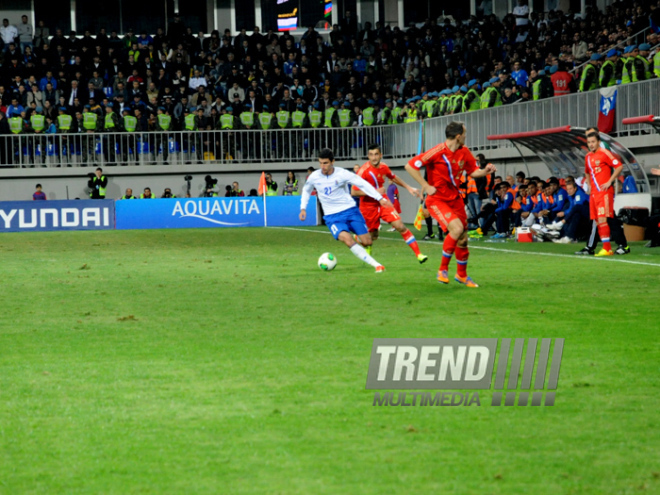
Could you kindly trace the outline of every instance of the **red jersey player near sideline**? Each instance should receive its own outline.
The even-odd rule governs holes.
[[[375,200],[367,196],[354,186],[351,195],[360,197],[360,210],[365,220],[373,242],[379,238],[380,219],[390,224],[401,234],[404,240],[414,252],[420,264],[427,261],[428,257],[420,252],[417,241],[414,236],[404,224],[398,212],[392,207],[383,207]],[[382,154],[379,144],[371,144],[368,150],[368,161],[358,170],[357,175],[364,179],[385,196],[387,191],[384,186],[386,178],[403,187],[415,197],[421,197],[419,190],[411,187],[400,178],[393,174],[388,166],[381,162]]]
[[[619,161],[609,150],[600,147],[600,135],[596,132],[592,132],[587,135],[587,145],[590,151],[585,158],[585,177],[590,186],[590,216],[592,220],[597,220],[598,233],[603,243],[603,249],[594,256],[613,256],[610,239],[610,228],[607,222],[607,218],[613,218],[614,194],[613,184],[623,169],[623,165]]]
[[[405,167],[409,174],[422,186],[423,192],[427,193],[426,205],[430,213],[449,234],[445,238],[443,245],[443,258],[438,272],[437,281],[448,285],[448,265],[454,253],[456,254],[457,268],[456,281],[469,287],[479,287],[467,274],[467,264],[469,255],[467,229],[467,217],[464,203],[459,191],[461,173],[465,172],[467,176],[474,178],[483,177],[496,171],[496,166],[489,164],[481,170],[472,154],[464,145],[467,131],[463,122],[451,122],[445,129],[446,141],[411,159]],[[420,171],[424,166],[427,170],[428,183]]]

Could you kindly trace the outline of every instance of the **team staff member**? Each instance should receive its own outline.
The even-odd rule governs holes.
[[[373,241],[378,239],[381,219],[390,224],[401,234],[404,240],[414,252],[420,264],[427,261],[428,257],[420,252],[417,241],[414,236],[404,224],[400,216],[393,207],[389,208],[382,207],[378,201],[366,195],[356,187],[353,187],[352,195],[360,197],[360,210],[365,220]],[[381,162],[382,152],[379,145],[371,144],[368,150],[368,161],[358,170],[357,175],[366,181],[382,194],[387,194],[384,186],[386,177],[390,179],[393,183],[404,187],[412,196],[421,197],[419,190],[413,188],[394,174],[386,164]]]
[[[438,275],[438,282],[448,284],[448,264],[455,251],[457,262],[456,281],[469,287],[479,287],[467,274],[468,253],[467,217],[464,203],[459,193],[460,177],[464,171],[468,177],[478,178],[483,177],[496,171],[496,166],[489,164],[480,170],[472,153],[464,146],[467,132],[463,122],[451,122],[445,129],[446,141],[436,146],[430,150],[411,159],[405,168],[428,195],[426,205],[432,215],[448,233],[443,244],[443,256]],[[424,178],[420,171],[424,166],[427,170],[428,182]]]
[[[585,178],[590,185],[590,216],[592,220],[597,220],[597,228],[604,248],[594,256],[610,256],[614,254],[610,243],[610,228],[608,224],[608,218],[613,218],[614,189],[612,185],[623,169],[623,164],[609,151],[600,147],[600,137],[598,132],[592,132],[587,135],[587,144],[589,151],[585,159]]]
[[[97,168],[95,172],[94,176],[92,176],[88,182],[88,185],[91,190],[90,195],[90,199],[105,199],[106,196],[107,178],[104,176],[101,168]]]

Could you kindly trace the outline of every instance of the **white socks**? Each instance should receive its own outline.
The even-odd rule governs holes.
[[[369,264],[375,268],[381,265],[375,259],[371,257],[361,245],[356,242],[350,249],[355,256],[359,259]]]

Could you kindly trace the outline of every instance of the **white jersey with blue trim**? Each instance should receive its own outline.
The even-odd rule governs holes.
[[[320,169],[313,172],[308,178],[303,188],[301,199],[301,209],[306,209],[308,203],[313,190],[316,189],[318,198],[321,203],[325,215],[335,214],[356,207],[356,203],[350,192],[351,186],[355,186],[369,196],[380,202],[383,197],[375,188],[366,181],[355,174],[343,168],[334,167],[333,173],[329,175],[324,175]]]

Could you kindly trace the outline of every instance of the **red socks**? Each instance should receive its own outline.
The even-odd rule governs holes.
[[[457,241],[451,235],[447,235],[444,240],[443,245],[443,250],[442,261],[440,266],[440,270],[448,270],[448,266],[451,259],[456,249]]]
[[[420,255],[420,251],[418,245],[418,244],[414,236],[410,231],[410,230],[407,229],[402,233],[401,234],[404,240],[410,247],[416,255]]]
[[[608,251],[612,250],[611,246],[610,237],[610,230],[609,226],[606,222],[604,223],[598,223],[598,232],[600,237],[603,244],[603,248]]]
[[[455,252],[457,264],[457,275],[462,278],[467,277],[467,266],[468,262],[469,252],[468,248],[456,247]]]

